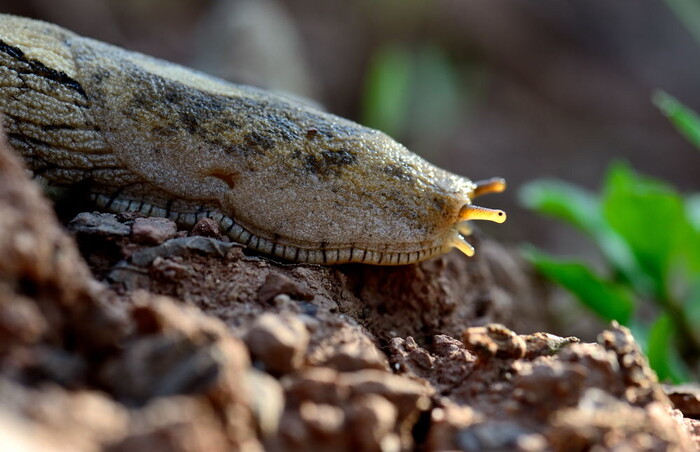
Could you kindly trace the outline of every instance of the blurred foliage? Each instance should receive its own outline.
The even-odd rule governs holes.
[[[409,97],[407,95],[411,83],[410,79],[411,69],[411,59],[407,50],[399,47],[385,47],[378,50],[374,55],[370,65],[364,92],[362,120],[365,125],[379,129],[390,135],[397,136],[401,132],[406,120]]]
[[[425,43],[416,45],[404,43],[386,44],[375,51],[371,59],[365,81],[361,122],[370,127],[378,129],[399,140],[411,143],[413,149],[425,155],[435,148],[458,125],[458,121],[464,118],[464,105],[469,106],[484,90],[485,76],[480,66],[456,63],[440,46]]]
[[[669,119],[681,134],[700,150],[700,129],[697,124],[700,124],[700,117],[692,110],[682,104],[676,99],[663,91],[657,91],[652,98],[653,101],[657,106]]]
[[[692,34],[696,41],[700,42],[700,3],[696,0],[666,0],[666,4],[675,14],[680,22],[684,24],[688,31]]]
[[[638,174],[625,164],[617,163],[610,167],[599,195],[565,182],[553,180],[540,180],[529,183],[520,191],[521,202],[531,209],[559,219],[575,227],[592,240],[601,251],[607,267],[604,272],[598,272],[586,263],[553,257],[533,248],[526,249],[526,256],[541,273],[570,292],[584,305],[604,320],[615,320],[631,328],[642,345],[660,379],[675,382],[687,381],[700,375],[700,273],[700,194],[683,195],[666,183]],[[653,100],[684,136],[700,149],[700,117],[666,93],[657,93]]]

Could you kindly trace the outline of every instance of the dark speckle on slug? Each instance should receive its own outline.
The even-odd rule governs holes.
[[[387,174],[398,179],[412,182],[413,178],[410,173],[410,167],[404,163],[398,163],[400,164],[388,165],[383,168],[383,171]]]
[[[344,149],[338,150],[322,150],[321,153],[322,159],[326,165],[335,165],[339,166],[346,165],[350,165],[356,162],[356,157],[353,153],[349,151]]]
[[[325,121],[314,126],[313,129],[317,131],[313,134],[315,135],[321,136],[327,139],[352,138],[356,137],[357,130],[353,127],[345,122],[337,122],[329,123]],[[377,133],[369,129],[366,130],[368,131]]]
[[[270,138],[270,137],[254,131],[254,132],[249,133],[245,136],[245,140],[250,146],[258,148],[262,150],[269,150],[273,148],[274,144],[274,139]]]
[[[194,135],[202,135],[203,133],[199,125],[199,118],[192,113],[191,111],[187,110],[178,110],[180,123],[186,129],[189,134]]]
[[[445,214],[449,213],[449,207],[443,198],[439,196],[433,196],[432,200],[435,205],[440,213],[444,215]]]
[[[274,140],[264,135],[254,132],[252,132],[245,135],[242,143],[222,146],[224,151],[229,155],[234,156],[244,156],[249,157],[255,155],[256,153],[260,153],[268,151],[274,148],[275,142]]]
[[[265,113],[263,116],[269,125],[268,133],[279,137],[285,141],[292,141],[296,140],[302,136],[303,132],[298,124],[297,124],[281,112],[277,111],[273,113]],[[251,107],[255,108],[259,108],[259,106],[245,105],[249,102],[245,102],[242,106],[249,108]]]
[[[183,101],[183,97],[181,93],[181,89],[176,85],[170,85],[165,87],[164,92],[162,96],[165,101],[170,104],[174,104],[179,107]]]
[[[153,128],[153,133],[158,136],[165,137],[171,136],[177,131],[173,126],[167,127],[159,126],[157,126]]]
[[[355,164],[357,160],[356,156],[348,150],[344,149],[336,150],[326,149],[317,153],[307,154],[304,158],[304,170],[309,173],[322,177],[337,176],[343,167]]]
[[[92,80],[97,84],[103,83],[104,81],[108,80],[110,76],[110,72],[106,70],[100,70],[102,71],[97,71],[91,75]]]

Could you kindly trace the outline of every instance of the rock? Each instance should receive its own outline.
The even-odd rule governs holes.
[[[287,396],[287,409],[281,425],[281,436],[290,440],[287,445],[305,449],[362,447],[366,446],[371,450],[379,450],[385,446],[390,450],[410,448],[413,443],[411,429],[420,414],[428,409],[430,389],[405,377],[396,376],[380,370],[366,370],[355,372],[339,372],[323,368],[312,368],[285,377],[283,381]]]
[[[519,336],[502,325],[498,324],[491,324],[484,327],[475,327],[469,328],[462,333],[462,341],[467,349],[473,352],[481,358],[486,359],[493,357],[504,359],[517,359],[521,358],[525,355],[526,347],[526,342]]]
[[[0,139],[0,257],[0,284],[7,284],[9,289],[19,295],[25,295],[37,300],[40,306],[59,306],[70,309],[79,299],[90,296],[94,288],[91,284],[90,272],[80,257],[73,241],[59,226],[54,213],[49,204],[42,196],[37,186],[30,181],[25,170],[15,156],[8,151],[4,139]],[[63,314],[56,312],[59,317]]]
[[[209,218],[202,218],[196,223],[190,232],[190,236],[197,236],[208,237],[216,239],[222,239],[223,237],[221,227],[218,223],[213,220]]]
[[[261,364],[264,370],[275,375],[283,375],[296,370],[302,366],[306,350],[309,343],[309,334],[304,324],[294,317],[268,313],[258,317],[245,336],[245,340],[253,359]]]
[[[230,249],[237,248],[241,248],[240,244],[222,242],[218,240],[204,237],[195,236],[193,237],[185,237],[172,239],[158,246],[148,248],[139,250],[133,253],[130,260],[135,265],[142,267],[148,266],[158,257],[164,258],[176,256],[181,256],[193,252],[214,256],[225,257]]]
[[[167,218],[150,217],[148,218],[136,218],[131,229],[132,239],[137,243],[152,245],[158,245],[176,236],[177,232],[177,226],[174,221]]]
[[[70,362],[85,361],[85,354],[102,353],[122,338],[127,328],[120,308],[112,306],[113,297],[103,286],[92,279],[89,269],[80,256],[74,241],[59,225],[54,212],[14,155],[7,150],[4,140],[0,139],[0,256],[0,330],[0,336],[6,335],[8,340],[0,349],[0,366],[19,380],[31,381],[36,370],[41,379],[73,371],[42,372],[43,363],[37,360],[41,350],[57,350],[46,354],[54,356],[66,355],[67,349],[77,357]],[[78,374],[76,378],[83,379],[86,375]],[[81,368],[70,364],[71,369]]]
[[[455,450],[457,446],[457,436],[460,430],[483,421],[483,415],[475,411],[467,405],[458,405],[448,400],[442,400],[440,405],[433,408],[430,414],[430,426],[425,443],[427,450]]]
[[[265,281],[258,291],[259,301],[266,304],[271,302],[276,297],[280,295],[286,295],[293,299],[308,301],[313,299],[313,294],[308,291],[303,289],[288,277],[277,273],[271,273],[266,277]]]
[[[548,356],[556,354],[560,350],[567,345],[580,342],[579,338],[573,337],[561,337],[547,333],[536,333],[522,336],[526,346],[525,358],[532,359],[539,356]]]
[[[127,224],[120,222],[115,214],[94,212],[84,212],[77,215],[74,219],[70,221],[69,226],[70,230],[80,234],[97,235],[108,237],[125,237],[131,235],[131,227]]]
[[[110,445],[109,451],[119,452],[140,451],[162,451],[195,452],[202,451],[223,452],[231,450],[231,445],[227,439],[219,419],[211,406],[200,400],[189,397],[169,397],[157,399],[132,414],[129,424],[129,431],[119,440]],[[247,447],[251,446],[250,442],[244,443]]]
[[[93,391],[68,391],[56,386],[46,386],[40,389],[29,389],[0,376],[0,431],[3,435],[3,450],[78,450],[82,451],[103,450],[114,441],[118,441],[128,432],[129,413],[124,407],[111,400],[104,393]],[[22,444],[30,448],[11,449],[13,440],[17,444]]]
[[[121,354],[106,363],[101,375],[103,384],[121,399],[141,405],[153,397],[180,394],[198,394],[219,391],[219,386],[234,383],[236,391],[246,389],[243,384],[245,372],[249,365],[248,355],[241,341],[231,336],[226,327],[218,320],[204,316],[192,306],[179,306],[166,297],[151,297],[142,292],[137,298],[131,313],[137,334],[128,339]]]
[[[457,433],[455,442],[459,450],[473,452],[488,450],[505,451],[525,451],[529,450],[536,451],[546,449],[546,442],[544,438],[517,422],[497,420],[489,420],[472,424]]]
[[[311,433],[324,437],[337,436],[342,433],[345,423],[345,414],[341,408],[331,405],[305,401],[300,404],[299,411],[299,416]]]
[[[691,438],[695,445],[696,450],[700,450],[700,420],[679,416],[680,417],[679,421],[684,425],[686,431],[690,433]]]
[[[649,366],[648,360],[641,350],[628,328],[620,326],[617,322],[613,322],[611,328],[599,334],[598,343],[607,350],[614,352],[617,358],[617,363],[620,369],[620,375],[623,376],[624,394],[627,400],[634,404],[641,404],[653,401],[669,402],[659,384],[655,373]]]
[[[407,378],[376,370],[365,370],[356,372],[340,373],[341,383],[350,387],[351,395],[356,396],[371,394],[380,395],[393,403],[397,411],[397,418],[399,423],[410,418],[419,412],[427,410],[430,405],[429,397],[433,391],[430,387],[415,382]]]
[[[436,335],[433,341],[432,352],[417,345],[413,338],[409,337],[404,340],[396,337],[389,345],[391,367],[400,374],[404,374],[429,384],[439,393],[446,393],[469,377],[474,368],[476,356],[466,350],[462,342],[445,335]]]
[[[294,375],[286,376],[282,381],[289,406],[299,406],[303,401],[308,400],[324,404],[336,405],[349,398],[351,393],[349,388],[345,385],[339,384],[339,373],[329,368],[313,367]]]
[[[700,415],[700,386],[696,383],[687,383],[689,384],[673,385],[663,385],[662,387],[665,393],[669,398],[675,408],[681,411],[685,416],[697,419]]]
[[[8,353],[15,347],[34,344],[40,340],[48,330],[49,326],[36,303],[26,297],[16,295],[7,287],[0,284],[0,355]]]
[[[549,442],[555,450],[589,450],[595,447],[607,450],[675,450],[690,451],[695,450],[693,443],[681,425],[671,417],[669,407],[659,402],[653,402],[643,408],[632,406],[623,402],[600,389],[591,389],[585,392],[576,407],[561,409],[552,419],[552,427],[547,436]]]
[[[388,370],[386,359],[376,347],[367,347],[355,342],[340,345],[336,350],[336,352],[323,362],[317,364],[325,367],[329,367],[341,372],[350,372],[368,369]]]
[[[394,338],[390,343],[390,350],[392,353],[392,362],[394,370],[405,372],[411,372],[417,376],[421,376],[426,372],[430,372],[433,368],[435,360],[427,350],[419,346],[411,336],[405,339],[399,338]]]
[[[265,373],[252,368],[248,372],[247,378],[250,395],[250,405],[258,427],[261,433],[265,437],[273,437],[277,435],[281,416],[283,412],[285,403],[284,392],[278,380]]]
[[[366,451],[397,451],[401,449],[400,438],[395,431],[398,415],[396,407],[384,397],[372,394],[356,397],[347,413],[349,428],[355,433],[358,449]]]

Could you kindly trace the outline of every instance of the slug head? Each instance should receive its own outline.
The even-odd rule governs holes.
[[[313,146],[307,145],[304,152],[294,151],[306,144],[279,148],[280,153],[254,154],[256,172],[242,172],[224,198],[224,210],[252,233],[272,240],[281,245],[313,250],[320,249],[331,250],[330,255],[339,259],[324,263],[358,262],[387,265],[417,262],[446,252],[455,247],[471,257],[475,251],[463,238],[470,232],[468,225],[471,220],[505,221],[506,215],[503,211],[474,206],[471,199],[485,194],[504,191],[505,183],[501,178],[475,182],[435,167],[383,134],[352,124],[342,123],[354,133],[314,137]],[[322,131],[317,117],[312,123]]]
[[[462,206],[458,215],[459,221],[456,226],[456,235],[452,238],[452,242],[447,242],[448,246],[454,246],[468,256],[474,256],[474,248],[464,239],[463,235],[470,235],[472,231],[468,221],[475,220],[485,220],[500,223],[504,223],[506,219],[506,215],[504,211],[496,209],[491,209],[472,205],[471,202]],[[489,193],[498,193],[504,191],[506,187],[505,179],[500,178],[494,178],[486,180],[474,182],[475,186],[473,193],[472,198],[476,197]]]

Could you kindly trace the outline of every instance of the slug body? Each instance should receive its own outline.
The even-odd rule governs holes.
[[[230,84],[195,71],[83,37],[51,24],[8,15],[0,15],[0,109],[11,145],[23,155],[36,179],[49,188],[63,188],[83,183],[98,206],[112,212],[137,211],[147,215],[167,217],[189,227],[205,216],[217,221],[230,238],[260,252],[293,261],[326,264],[357,262],[386,265],[415,263],[457,247],[470,256],[474,251],[460,234],[468,234],[467,220],[484,219],[503,222],[504,212],[472,206],[472,198],[483,193],[501,191],[506,187],[500,178],[478,183],[436,168],[384,134],[279,95],[250,87]]]

